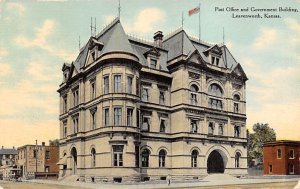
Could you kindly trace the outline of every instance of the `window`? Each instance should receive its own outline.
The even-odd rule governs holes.
[[[133,116],[133,109],[131,108],[127,108],[127,126],[133,126],[132,118]]]
[[[235,168],[239,168],[240,166],[240,159],[241,155],[238,151],[235,156]]]
[[[96,152],[94,148],[92,148],[91,151],[91,167],[95,167],[96,165]]]
[[[192,105],[196,105],[197,103],[197,93],[199,89],[196,85],[192,84],[194,85],[191,85],[190,89],[191,93],[190,91],[190,97],[191,103]]]
[[[222,97],[223,95],[223,91],[219,85],[214,83],[210,85],[208,90],[209,94],[213,96]]]
[[[162,149],[162,150],[159,151],[159,167],[165,167],[166,152],[166,151]]]
[[[33,151],[33,158],[37,158],[37,150],[35,148]]]
[[[240,135],[240,127],[239,126],[235,126],[234,129],[234,137],[238,137],[239,139]]]
[[[142,101],[147,102],[149,101],[149,88],[143,87],[142,90]]]
[[[214,133],[214,123],[213,122],[209,122],[208,129],[208,133],[209,135],[213,135]]]
[[[92,57],[93,62],[96,58],[95,53],[96,55],[95,51],[91,53]]]
[[[289,159],[294,159],[294,149],[291,149],[289,152]]]
[[[113,165],[116,166],[123,166],[123,147],[125,146],[121,145],[113,145]]]
[[[116,93],[120,93],[122,89],[121,82],[121,75],[114,75],[114,92]]]
[[[64,138],[67,137],[67,122],[64,122],[63,125],[63,136]]]
[[[105,108],[104,111],[104,116],[103,114],[104,118],[103,121],[104,119],[104,126],[108,126],[109,124],[109,108]]]
[[[73,129],[74,133],[77,133],[78,131],[78,125],[79,121],[78,123],[78,117],[74,117],[73,120]]]
[[[219,124],[219,127],[218,134],[222,136],[224,133],[224,131],[223,124]]]
[[[191,167],[197,167],[197,163],[198,151],[197,150],[193,150],[191,154]]]
[[[282,150],[281,149],[277,149],[277,158],[281,158],[282,156]]]
[[[154,59],[150,59],[150,67],[156,69],[157,62],[158,61]]]
[[[160,121],[160,132],[165,133],[166,129],[166,120],[162,119]]]
[[[127,76],[127,92],[128,94],[132,94],[132,88],[133,78],[131,76]]]
[[[50,159],[50,152],[51,151],[47,150],[46,149],[45,156],[46,159]]]
[[[78,88],[74,90],[73,90],[72,94],[73,92],[73,106],[77,106],[79,102],[79,92]]]
[[[294,165],[293,164],[289,164],[289,174],[294,174]]]
[[[45,166],[45,171],[46,173],[49,172],[49,166]]]
[[[140,150],[138,145],[136,145],[135,148],[135,165],[136,167],[140,167],[140,162],[139,164],[140,157],[139,159],[140,154]]]
[[[198,130],[197,125],[197,121],[195,120],[191,120],[190,125],[190,132],[193,133],[197,133],[197,128]]]
[[[96,129],[96,111],[94,110],[92,111],[91,112],[91,127],[92,131],[94,129]]]
[[[149,161],[150,151],[148,149],[144,149],[142,152],[141,157],[142,155],[142,167],[149,167]]]
[[[271,163],[269,166],[269,173],[272,173],[273,169],[273,167]]]
[[[223,105],[221,100],[217,99],[209,98],[209,108],[211,108],[221,110],[223,109]]]
[[[149,131],[150,129],[150,117],[147,117],[143,116],[143,121],[141,130],[144,131]]]
[[[103,86],[103,92],[104,94],[108,94],[109,92],[109,76],[105,76],[103,79],[103,84],[104,88]]]
[[[136,110],[136,123],[138,128],[140,128],[140,111],[138,110]]]
[[[95,98],[96,96],[96,91],[95,80],[91,80],[93,81],[90,81],[90,86],[91,92],[90,90],[91,94],[91,100]]]
[[[211,58],[211,62],[214,66],[215,63],[218,67],[219,64],[219,61],[220,59],[216,57],[212,56]]]
[[[236,94],[235,94],[233,98],[234,102],[234,112],[237,113],[239,112],[239,106],[240,96]]]
[[[164,105],[165,105],[165,91],[159,91],[159,104]]]
[[[67,111],[67,96],[66,94],[63,98],[63,113],[66,113]]]
[[[114,108],[114,125],[116,126],[120,126],[122,123],[122,109],[118,107],[119,108]]]

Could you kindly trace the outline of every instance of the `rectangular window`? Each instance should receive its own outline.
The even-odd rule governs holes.
[[[80,90],[77,89],[73,90],[73,105],[74,107],[78,105],[79,103],[79,91]]]
[[[211,63],[214,64],[215,62],[215,57],[211,57]]]
[[[152,59],[150,61],[150,67],[156,69],[157,61],[158,60]]]
[[[294,159],[294,149],[291,149],[289,152],[289,159]]]
[[[90,86],[91,92],[90,90],[91,94],[90,97],[91,95],[91,100],[95,98],[96,96],[96,91],[95,80],[94,80],[90,82]]]
[[[67,96],[66,94],[63,98],[63,113],[66,113],[67,111]]]
[[[91,111],[91,130],[95,129],[96,127],[96,111]]]
[[[136,118],[137,116],[136,122],[138,123],[136,123],[138,128],[140,128],[140,112],[138,109],[136,112]]]
[[[239,112],[239,104],[238,103],[234,103],[234,112],[237,113]]]
[[[133,109],[131,108],[127,108],[127,126],[133,126],[132,117],[133,119]]]
[[[240,136],[240,127],[239,126],[235,126],[234,129],[234,136],[239,138]]]
[[[67,137],[67,122],[64,122],[63,125],[63,136],[64,138]]]
[[[123,166],[123,145],[113,145],[113,162],[114,166]]]
[[[114,125],[116,126],[120,126],[122,123],[122,109],[120,108],[114,108]]]
[[[159,91],[159,104],[164,105],[165,105],[165,91]]]
[[[114,75],[114,92],[116,93],[120,93],[122,89],[121,88],[121,75]]]
[[[78,131],[78,117],[74,117],[76,118],[73,118],[73,125],[74,133],[77,133]]]
[[[190,125],[191,123],[190,128],[191,128],[190,131],[192,133],[197,133],[197,128],[198,130],[197,126],[198,128],[197,123],[197,121],[195,120],[191,120],[191,121]]]
[[[127,92],[128,94],[132,94],[132,86],[133,78],[131,76],[127,76]]]
[[[219,124],[219,127],[218,134],[222,136],[224,133],[224,131],[223,124]]]
[[[149,89],[145,87],[143,87],[142,90],[142,101],[147,102],[149,101]]]
[[[161,119],[160,122],[160,132],[165,133],[166,131],[166,120],[165,119]]]
[[[46,159],[50,159],[50,151],[48,149],[45,153],[45,157]]]
[[[215,99],[210,98],[209,101],[209,107],[215,109],[222,110],[223,109],[223,105],[221,100]]]
[[[140,158],[139,157],[140,155],[139,150],[140,152],[139,147],[137,144],[135,147],[135,166],[138,167],[139,167],[139,160]]]
[[[103,118],[104,122],[104,126],[109,126],[109,108],[105,108],[104,111],[104,120]]]
[[[193,105],[197,105],[197,97],[196,93],[191,93],[191,104]]]
[[[103,76],[103,92],[104,94],[108,94],[109,92],[109,76],[105,76],[104,78]]]
[[[33,158],[37,158],[37,150],[35,148],[33,151]]]
[[[277,149],[277,158],[281,158],[282,157],[282,153],[281,149]]]
[[[273,169],[273,166],[271,165],[269,165],[269,173],[272,173]]]
[[[295,165],[291,164],[289,166],[289,174],[294,174],[294,166]]]
[[[213,122],[209,122],[208,129],[208,133],[209,135],[213,135],[214,133],[214,123]]]
[[[150,125],[150,117],[144,117],[143,115],[143,121],[141,130],[144,131],[149,131]]]
[[[49,166],[45,166],[45,172],[49,172]]]

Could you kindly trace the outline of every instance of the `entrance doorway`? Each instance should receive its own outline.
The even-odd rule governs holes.
[[[72,174],[76,174],[77,170],[77,151],[75,147],[73,147],[71,151],[72,160],[71,164],[72,168]]]
[[[223,159],[221,154],[216,150],[215,150],[211,152],[207,160],[207,172],[210,173],[224,173],[225,168]]]

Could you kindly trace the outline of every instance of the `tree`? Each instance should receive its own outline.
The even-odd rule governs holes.
[[[248,134],[248,163],[249,167],[253,166],[253,160],[257,160],[257,162],[263,162],[263,144],[267,142],[275,141],[276,139],[276,134],[273,128],[269,127],[269,125],[268,123],[262,124],[264,123],[257,123],[253,125],[253,129],[254,133],[252,133]]]
[[[59,139],[55,139],[53,140],[49,140],[49,145],[52,146],[59,146]]]

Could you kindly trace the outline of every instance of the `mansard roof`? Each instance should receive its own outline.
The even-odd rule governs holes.
[[[0,155],[13,155],[17,154],[17,150],[15,149],[9,149],[4,148],[0,149]]]
[[[147,57],[150,52],[159,54],[160,66],[159,70],[168,71],[167,64],[171,61],[181,56],[183,56],[185,60],[189,60],[196,52],[201,58],[202,61],[208,65],[211,61],[209,57],[209,52],[217,53],[221,57],[218,66],[227,69],[231,72],[237,67],[238,63],[234,58],[226,46],[227,45],[213,45],[187,35],[185,31],[181,28],[164,39],[161,47],[157,47],[153,42],[148,42],[126,35],[124,30],[118,17],[115,20],[94,37],[91,37],[89,41],[82,47],[77,59],[71,64],[71,73],[75,69],[79,74],[83,69],[87,60],[90,44],[101,46],[99,53],[100,57],[108,53],[115,52],[120,52],[130,54],[137,57],[140,64],[148,67]],[[75,68],[72,69],[72,64]]]

